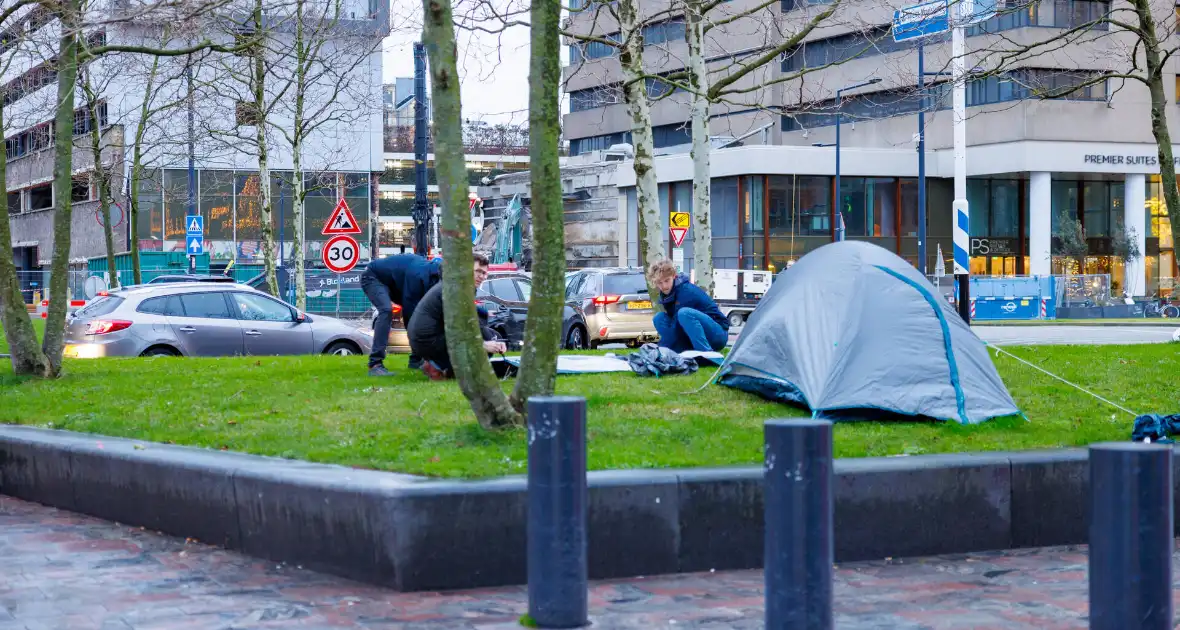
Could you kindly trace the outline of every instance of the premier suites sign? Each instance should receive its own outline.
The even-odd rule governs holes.
[[[1085,154],[1083,160],[1085,164],[1100,165],[1137,166],[1156,166],[1160,163],[1157,155],[1132,155],[1128,154],[1124,155],[1114,154]],[[1173,158],[1174,164],[1180,165],[1180,158]]]

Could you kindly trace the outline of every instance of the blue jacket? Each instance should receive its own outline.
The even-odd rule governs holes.
[[[441,260],[429,261],[415,254],[400,254],[377,259],[368,264],[366,272],[388,287],[392,300],[401,306],[407,321],[427,291],[441,279]]]
[[[729,322],[712,298],[700,288],[691,282],[686,274],[681,273],[676,278],[669,294],[660,293],[660,301],[666,314],[674,319],[680,308],[690,308],[705,314],[715,321],[725,330],[729,331]]]

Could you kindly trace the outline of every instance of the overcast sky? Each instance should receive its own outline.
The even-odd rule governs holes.
[[[529,31],[522,27],[514,27],[499,35],[459,32],[460,73],[462,85],[463,113],[465,118],[478,118],[491,122],[527,123],[529,45]],[[384,43],[384,82],[391,83],[396,77],[413,77],[413,44],[420,36],[420,30],[408,28],[397,31],[395,15],[395,31]]]

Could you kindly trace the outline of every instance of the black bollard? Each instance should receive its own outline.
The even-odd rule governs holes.
[[[1090,478],[1089,580],[1090,628],[1098,630],[1140,630],[1171,629],[1173,621],[1172,585],[1173,525],[1173,450],[1167,445],[1128,442],[1091,445],[1089,452]]]
[[[588,580],[587,535],[588,502],[586,448],[586,402],[583,397],[531,397],[528,403],[528,515],[527,546],[529,615],[539,628],[577,628],[588,624]]]
[[[767,630],[801,629],[828,630],[833,627],[832,569],[834,558],[833,525],[833,484],[832,423],[824,420],[772,420],[765,423],[764,498],[765,519],[764,566],[765,592],[765,626]]]

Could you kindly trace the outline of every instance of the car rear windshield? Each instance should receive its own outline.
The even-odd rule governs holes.
[[[75,314],[78,317],[100,317],[112,313],[124,302],[124,298],[113,296],[105,296],[98,298],[77,311]]]
[[[604,286],[603,290],[604,294],[611,295],[646,294],[648,290],[645,277],[642,273],[634,273],[632,274],[612,274],[604,276]]]

